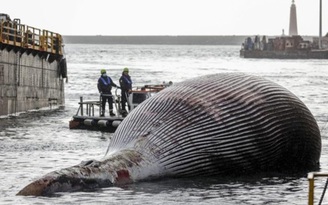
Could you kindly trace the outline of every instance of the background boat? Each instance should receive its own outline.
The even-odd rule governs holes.
[[[242,44],[242,47],[240,51],[240,56],[246,58],[263,58],[286,59],[328,59],[328,33],[322,38],[322,0],[320,0],[319,7],[319,35],[310,40],[308,39],[304,39],[298,32],[296,9],[295,1],[293,0],[290,8],[289,33],[285,34],[284,29],[281,35],[273,38],[268,38],[265,36],[261,37],[257,35],[253,37],[247,37]]]

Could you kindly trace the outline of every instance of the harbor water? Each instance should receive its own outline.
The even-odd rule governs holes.
[[[0,204],[133,204],[219,204],[224,205],[245,204],[249,205],[260,204],[276,204],[280,205],[307,204],[308,192],[308,181],[306,176],[283,176],[278,173],[274,175],[256,174],[249,176],[227,177],[229,176],[185,179],[167,179],[152,181],[139,182],[122,186],[116,186],[84,192],[58,193],[50,197],[36,197],[16,196],[17,192],[29,183],[49,172],[77,164],[88,159],[99,159],[104,156],[112,134],[97,131],[77,130],[70,130],[68,126],[69,120],[77,112],[79,97],[83,96],[84,100],[98,100],[97,82],[101,69],[106,69],[109,76],[117,83],[124,67],[129,67],[134,86],[141,86],[147,84],[157,84],[171,81],[175,83],[194,77],[223,72],[241,72],[263,77],[277,83],[291,91],[303,101],[313,114],[318,123],[322,137],[321,171],[328,171],[328,108],[328,60],[312,60],[244,59],[239,57],[240,46],[155,45],[111,45],[67,44],[65,48],[68,67],[68,81],[65,85],[65,92],[66,102],[64,107],[58,110],[41,110],[22,113],[12,116],[1,116],[0,121]],[[316,180],[315,201],[319,200],[326,178]],[[328,195],[323,201],[328,204]]]

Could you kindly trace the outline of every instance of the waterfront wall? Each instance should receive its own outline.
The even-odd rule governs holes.
[[[41,57],[36,53],[32,53],[10,50],[4,49],[0,51],[0,115],[6,115],[29,110],[43,108],[55,105],[64,105],[65,101],[64,94],[64,79],[60,76],[58,61],[50,62],[45,55]]]

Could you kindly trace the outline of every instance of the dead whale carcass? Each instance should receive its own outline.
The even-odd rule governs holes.
[[[162,91],[145,101],[132,111],[120,125],[112,138],[105,157],[99,161],[95,160],[84,162],[78,165],[50,173],[30,184],[20,191],[18,195],[46,195],[60,191],[68,191],[107,186],[166,176],[182,177],[219,175],[233,173],[243,173],[273,171],[307,171],[318,167],[321,150],[321,138],[317,123],[307,107],[293,94],[279,85],[259,77],[236,73],[225,73],[200,77],[179,83]]]

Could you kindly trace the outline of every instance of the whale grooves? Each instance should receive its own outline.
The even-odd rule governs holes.
[[[302,101],[289,91],[281,86],[264,78],[240,73],[220,73],[190,79],[176,84],[161,91],[141,104],[125,118],[111,138],[106,154],[98,160],[88,160],[74,166],[51,172],[31,183],[21,190],[17,195],[50,195],[56,192],[74,191],[98,188],[166,177],[216,176],[234,174],[238,175],[278,171],[282,173],[304,173],[318,168],[321,151],[321,138],[318,126],[312,114]]]

